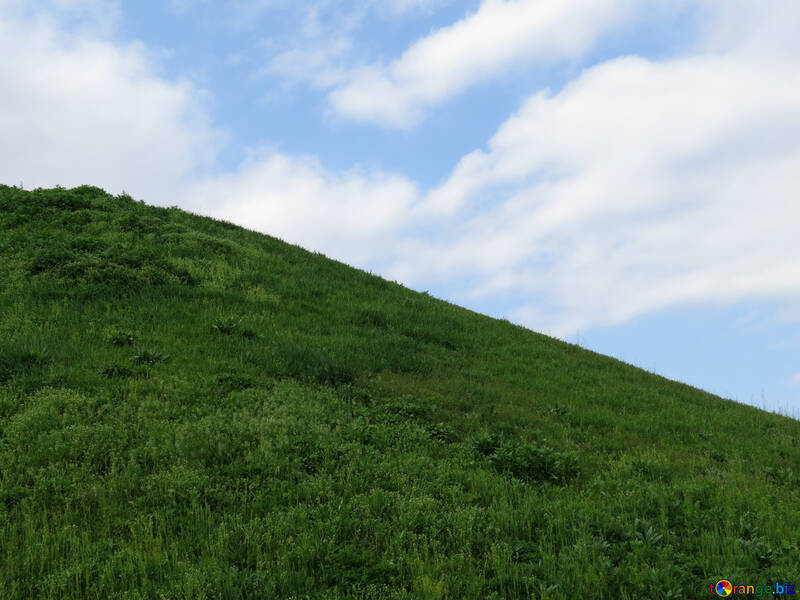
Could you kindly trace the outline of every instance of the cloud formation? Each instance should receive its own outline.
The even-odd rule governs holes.
[[[536,302],[517,302],[508,315],[525,324],[564,335],[592,325],[615,325],[649,312],[688,303],[723,303],[757,298],[800,299],[800,245],[796,233],[800,228],[800,81],[796,43],[786,20],[800,25],[800,9],[778,4],[769,18],[762,15],[750,24],[779,21],[783,27],[755,27],[735,45],[720,42],[727,36],[709,36],[703,53],[656,63],[628,56],[590,68],[559,93],[537,92],[498,129],[486,148],[464,156],[444,184],[428,193],[420,211],[429,218],[460,226],[442,228],[437,240],[408,242],[389,273],[422,286],[434,281],[471,282],[455,294],[462,301],[510,298],[536,298]],[[736,22],[727,13],[718,23],[724,31],[736,26]],[[788,33],[780,44],[775,31]]]
[[[269,151],[252,154],[235,172],[201,179],[187,191],[185,203],[200,212],[262,231],[313,250],[332,254],[338,259],[359,265],[379,264],[393,258],[396,236],[408,225],[412,207],[419,197],[416,185],[405,177],[393,174],[355,169],[342,173],[333,173],[325,169],[316,158],[291,156]]]
[[[124,46],[63,31],[55,26],[53,12],[30,17],[0,18],[0,79],[3,89],[0,99],[0,180],[8,183],[44,186],[92,183],[117,192],[124,188],[154,202],[168,202],[182,182],[196,169],[213,163],[220,139],[199,99],[201,93],[187,82],[169,82],[158,76],[148,61],[143,47],[137,44]]]
[[[577,57],[593,44],[599,35],[630,17],[638,4],[637,0],[567,0],[556,2],[542,2],[535,0],[484,0],[476,12],[415,42],[397,59],[386,65],[374,64],[352,70],[345,81],[330,93],[330,102],[338,113],[352,119],[397,127],[407,127],[419,123],[427,109],[521,62],[543,62]]]

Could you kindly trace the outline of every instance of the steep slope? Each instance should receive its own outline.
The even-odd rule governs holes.
[[[3,598],[329,598],[693,598],[708,594],[712,582],[800,584],[800,422],[721,399],[505,322],[470,312],[269,237],[178,210],[153,207],[91,187],[28,191],[0,185],[0,588]]]

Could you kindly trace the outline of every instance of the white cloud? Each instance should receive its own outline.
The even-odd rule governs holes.
[[[320,0],[299,6],[299,25],[284,41],[272,38],[264,41],[266,46],[279,48],[263,67],[256,71],[256,76],[275,76],[285,82],[293,84],[306,83],[318,88],[331,88],[345,83],[352,75],[353,65],[357,60],[356,37],[372,16],[381,21],[395,21],[399,18],[411,16],[429,15],[453,0],[370,0],[357,2],[338,0]]]
[[[787,301],[800,295],[798,186],[800,182],[800,78],[793,36],[787,36],[776,52],[773,32],[763,45],[757,38],[744,38],[740,47],[656,63],[625,57],[588,70],[558,94],[536,93],[498,131],[485,149],[465,155],[444,185],[429,192],[419,213],[447,224],[436,242],[409,242],[389,273],[418,285],[469,280],[455,300],[473,303],[482,298],[536,298],[535,302],[518,301],[509,316],[529,325],[564,335],[592,325],[614,325],[645,313],[681,304],[765,298]],[[771,15],[775,19],[800,18],[800,7]]]
[[[315,158],[286,156],[275,152],[264,152],[250,157],[237,171],[201,180],[184,194],[188,203],[195,210],[277,236],[293,243],[299,243],[308,249],[322,251],[338,259],[361,265],[375,264],[386,260],[394,254],[393,244],[399,233],[408,225],[412,205],[420,198],[416,186],[405,177],[379,172],[365,172],[356,168],[344,173],[330,173]]]
[[[190,177],[194,169],[213,161],[219,139],[198,101],[199,91],[186,82],[169,82],[155,75],[140,45],[121,46],[61,32],[52,26],[52,19],[44,18],[15,20],[0,17],[0,126],[3,142],[0,146],[0,180],[15,184],[22,181],[28,186],[73,185],[90,183],[118,191],[123,188],[151,201],[168,203],[183,178]]]
[[[347,75],[347,71],[340,63],[347,59],[352,47],[352,40],[346,36],[310,40],[291,49],[282,51],[272,58],[266,67],[259,71],[258,75],[276,75],[286,82],[295,83],[308,82],[315,86],[324,88],[337,84],[345,79]]]
[[[412,126],[422,118],[425,110],[522,61],[544,61],[577,57],[591,45],[600,33],[630,17],[638,0],[567,0],[559,2],[543,2],[536,0],[484,0],[476,12],[413,43],[402,56],[387,66],[376,64],[353,70],[347,81],[332,91],[330,98],[333,108],[342,115],[353,119],[399,127]]]

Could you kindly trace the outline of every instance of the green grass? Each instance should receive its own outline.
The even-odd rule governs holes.
[[[800,557],[800,422],[725,400],[511,324],[476,314],[257,233],[174,209],[152,207],[90,187],[28,191],[0,185],[0,596],[4,599],[177,599],[248,598],[393,599],[698,598],[719,578],[748,583],[797,582]]]

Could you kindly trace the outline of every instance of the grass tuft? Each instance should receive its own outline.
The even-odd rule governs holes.
[[[130,360],[136,365],[152,366],[158,363],[166,362],[169,358],[169,357],[157,351],[149,349],[140,349],[136,354],[130,357]]]

